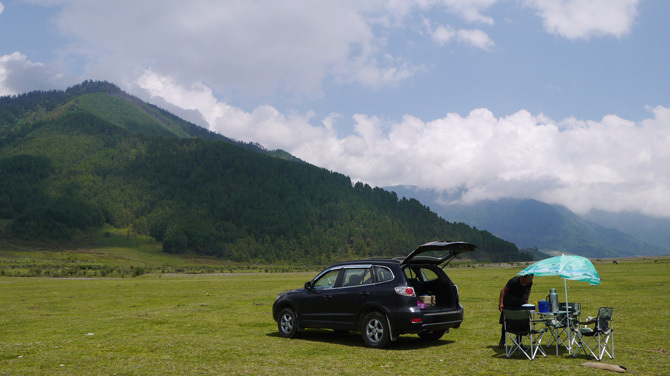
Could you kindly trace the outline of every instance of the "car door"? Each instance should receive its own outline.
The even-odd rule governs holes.
[[[310,282],[310,287],[305,289],[305,293],[301,296],[301,300],[299,304],[299,311],[300,319],[305,327],[320,327],[331,328],[333,321],[332,311],[333,309],[333,292],[337,290],[336,287],[341,268],[338,268],[325,271]]]
[[[358,329],[357,324],[358,315],[361,309],[369,300],[372,289],[372,277],[370,265],[355,266],[347,267],[342,270],[341,286],[332,291],[333,315],[334,328],[354,330]]]

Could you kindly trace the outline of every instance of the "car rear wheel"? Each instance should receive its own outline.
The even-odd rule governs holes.
[[[280,311],[279,315],[278,324],[278,330],[281,336],[288,338],[295,338],[298,333],[298,320],[296,315],[292,308],[285,308]]]
[[[387,346],[390,342],[390,328],[387,320],[385,316],[378,312],[371,312],[365,316],[362,322],[361,329],[362,338],[368,347],[377,348],[382,348]]]
[[[434,331],[427,331],[419,332],[418,335],[422,340],[427,341],[436,341],[440,339],[445,333],[445,330],[438,330]]]

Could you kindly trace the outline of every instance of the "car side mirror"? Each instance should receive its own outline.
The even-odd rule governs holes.
[[[309,281],[305,282],[305,286],[304,284],[305,289],[310,290],[314,289],[313,288],[312,281]]]

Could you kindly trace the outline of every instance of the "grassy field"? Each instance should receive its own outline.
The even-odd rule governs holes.
[[[378,350],[365,348],[358,333],[339,334],[325,330],[307,330],[298,340],[280,338],[271,315],[272,302],[279,292],[302,286],[314,273],[272,273],[201,275],[173,274],[148,274],[133,278],[34,278],[0,277],[0,375],[191,375],[256,374],[304,375],[323,374],[466,375],[519,374],[602,375],[610,372],[582,367],[590,359],[582,355],[575,359],[565,354],[540,357],[532,362],[516,356],[508,360],[497,346],[500,333],[496,300],[503,284],[523,267],[512,267],[465,267],[448,269],[448,273],[459,286],[466,317],[462,327],[451,332],[435,343],[422,343],[417,336],[402,336],[390,349]],[[603,282],[599,287],[568,280],[570,300],[581,302],[584,315],[594,315],[600,306],[614,306],[615,330],[615,359],[606,359],[602,362],[622,365],[635,375],[670,375],[670,303],[668,296],[670,258],[657,258],[595,262]],[[553,286],[563,299],[563,281],[556,277],[537,277],[530,300],[542,300]]]

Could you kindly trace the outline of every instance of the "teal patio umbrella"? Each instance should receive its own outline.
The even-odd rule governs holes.
[[[597,271],[591,261],[584,257],[572,255],[561,255],[542,260],[530,265],[517,274],[521,276],[531,274],[535,276],[558,276],[564,279],[566,308],[568,303],[567,283],[567,279],[587,282],[591,285],[599,285],[601,281]],[[568,330],[568,339],[570,342],[570,333]]]
[[[599,285],[601,281],[597,271],[591,261],[584,257],[572,255],[561,255],[542,260],[530,265],[517,274],[521,276],[531,274],[535,276],[558,276],[564,279],[566,305],[568,301],[567,286],[567,279],[587,282],[591,285]]]
[[[532,264],[517,274],[522,275],[534,274],[536,276],[559,276],[567,280],[585,281],[592,285],[597,285],[601,283],[598,273],[591,261],[584,257],[572,255],[562,255],[545,259]]]

